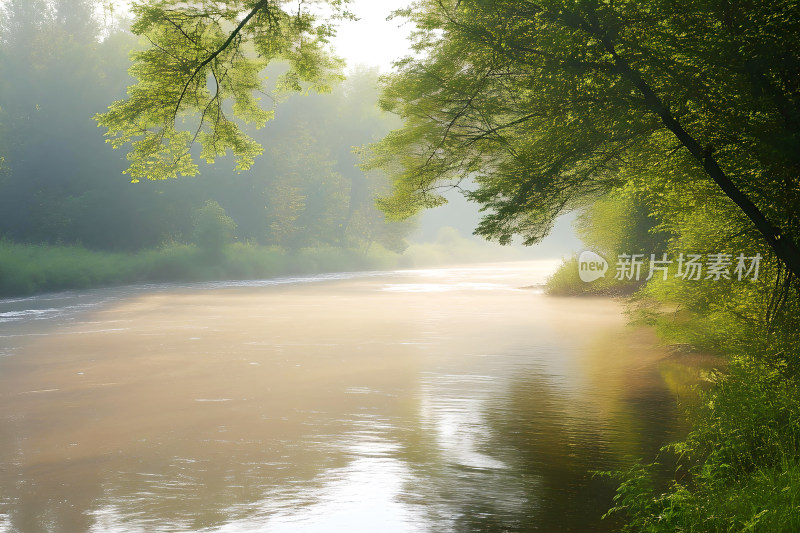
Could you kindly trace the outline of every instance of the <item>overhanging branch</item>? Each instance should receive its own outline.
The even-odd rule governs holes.
[[[201,70],[215,59],[225,50],[226,50],[256,13],[269,5],[269,0],[261,0],[244,18],[231,33],[222,45],[199,64],[194,70],[184,85],[175,107],[174,116],[177,117],[181,104],[191,83]]]
[[[711,153],[703,148],[693,136],[687,132],[637,70],[632,67],[627,60],[619,55],[607,34],[603,31],[595,17],[592,21],[580,25],[581,29],[588,31],[600,39],[606,49],[612,56],[621,75],[635,86],[643,96],[646,107],[660,118],[662,122],[701,165],[707,174],[720,188],[724,194],[734,202],[751,221],[762,235],[778,257],[787,267],[795,277],[800,278],[800,247],[791,236],[770,222],[764,214],[753,202],[730,178],[722,169]]]

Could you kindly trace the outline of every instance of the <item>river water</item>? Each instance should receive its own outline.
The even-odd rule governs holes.
[[[614,487],[591,472],[620,466],[629,455],[651,458],[658,448],[681,433],[674,392],[664,381],[666,354],[647,331],[627,328],[620,303],[605,299],[570,299],[545,296],[538,285],[555,266],[548,261],[406,271],[345,274],[268,281],[123,288],[0,301],[0,532],[95,532],[516,531],[568,532],[613,531],[619,524],[599,518],[611,503]]]

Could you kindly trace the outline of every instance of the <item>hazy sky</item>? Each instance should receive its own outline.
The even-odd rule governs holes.
[[[392,11],[409,6],[412,0],[353,0],[349,7],[350,11],[356,14],[358,21],[340,21],[338,34],[333,43],[337,54],[347,60],[349,68],[359,64],[379,66],[384,73],[391,69],[391,62],[408,54],[410,50],[408,44],[407,37],[411,30],[411,25],[401,18],[390,21],[385,20]],[[131,0],[111,0],[117,10],[126,11]],[[98,14],[103,12],[99,9]]]
[[[333,43],[336,53],[347,60],[349,68],[359,64],[378,65],[384,73],[391,69],[391,62],[411,53],[407,39],[412,27],[405,19],[399,18],[388,21],[386,19],[392,11],[406,7],[410,4],[410,0],[355,0],[349,9],[359,17],[359,21],[346,21],[341,24],[336,38]]]

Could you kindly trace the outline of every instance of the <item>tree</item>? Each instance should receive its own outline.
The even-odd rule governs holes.
[[[130,168],[126,171],[134,181],[145,178],[154,180],[196,174],[198,169],[190,149],[197,142],[202,148],[200,157],[210,162],[232,150],[239,169],[248,169],[262,148],[245,133],[233,118],[262,127],[274,115],[261,107],[255,93],[265,86],[259,72],[272,60],[285,60],[290,67],[278,80],[278,89],[285,91],[313,90],[326,93],[333,81],[340,79],[341,61],[327,54],[324,47],[334,32],[331,20],[350,16],[344,8],[348,0],[308,0],[297,2],[282,0],[227,0],[219,2],[186,3],[180,0],[151,0],[131,6],[135,19],[131,29],[150,43],[149,48],[133,54],[131,73],[139,82],[128,89],[128,99],[115,102],[108,111],[96,117],[100,125],[108,128],[109,140],[115,148],[131,143]],[[325,17],[315,8],[328,7],[331,14]],[[179,120],[190,122],[186,130],[178,127]]]
[[[444,201],[436,190],[457,185],[472,174],[479,187],[466,193],[487,211],[476,233],[507,243],[514,234],[522,234],[529,245],[545,236],[558,216],[638,178],[655,159],[672,184],[690,186],[701,180],[714,186],[702,200],[732,202],[749,221],[748,235],[764,240],[795,276],[800,276],[798,172],[800,168],[800,11],[794,1],[748,1],[704,0],[699,2],[580,0],[422,0],[405,12],[420,28],[414,47],[421,57],[401,60],[399,72],[388,78],[382,100],[383,108],[401,116],[406,124],[375,146],[365,168],[386,168],[395,178],[394,193],[382,205],[399,218]]]
[[[226,213],[224,209],[215,201],[209,200],[195,213],[194,230],[194,241],[203,252],[210,256],[219,256],[225,245],[232,241],[236,227],[235,223]]]
[[[264,156],[257,158],[250,170],[241,173],[233,171],[231,162],[202,166],[200,175],[190,180],[142,183],[138,185],[167,186],[178,195],[174,199],[198,193],[218,201],[237,222],[237,235],[240,240],[291,248],[320,247],[366,248],[373,241],[391,249],[403,248],[402,237],[411,230],[409,224],[387,223],[383,214],[374,206],[375,198],[390,192],[390,181],[383,172],[364,173],[357,168],[358,157],[353,153],[353,146],[377,141],[391,130],[393,122],[388,114],[380,112],[377,106],[377,72],[357,72],[333,88],[331,94],[291,95],[281,102],[280,111],[268,127],[252,133],[253,139],[264,147]],[[272,81],[279,65],[265,71]]]

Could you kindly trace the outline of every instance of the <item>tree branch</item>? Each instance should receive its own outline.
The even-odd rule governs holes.
[[[649,110],[659,116],[662,122],[678,139],[697,161],[701,163],[708,176],[720,187],[724,194],[734,202],[751,221],[773,249],[777,257],[784,262],[794,276],[800,278],[800,248],[791,236],[784,234],[781,229],[773,225],[745,193],[739,189],[722,169],[711,153],[703,149],[699,142],[685,130],[637,70],[630,65],[627,60],[618,55],[612,42],[593,20],[590,31],[600,38],[608,52],[613,56],[620,73],[642,93],[645,104]]]
[[[261,0],[245,17],[230,34],[225,42],[221,46],[198,65],[184,85],[175,107],[174,116],[177,117],[181,104],[190,84],[200,71],[222,53],[233,41],[239,34],[244,27],[256,13],[269,5],[269,0]]]

